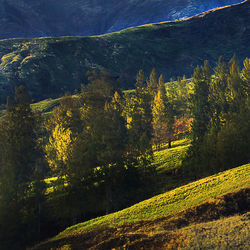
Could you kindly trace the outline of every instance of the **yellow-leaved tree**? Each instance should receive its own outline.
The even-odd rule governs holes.
[[[74,138],[72,138],[72,131],[68,128],[63,128],[61,124],[57,124],[51,133],[48,144],[45,146],[46,158],[48,163],[50,167],[53,171],[63,175],[67,170],[67,163],[71,156],[72,152],[72,147],[74,142]]]
[[[60,105],[53,110],[53,113],[50,119],[46,124],[46,128],[50,135],[47,145],[45,147],[45,156],[50,168],[54,174],[60,177],[66,176],[70,174],[70,170],[68,164],[72,157],[73,146],[75,142],[77,137],[81,131],[81,115],[78,103],[76,97],[66,96],[60,100]]]

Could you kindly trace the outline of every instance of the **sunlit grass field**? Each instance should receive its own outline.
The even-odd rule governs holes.
[[[31,104],[32,111],[33,110],[40,111],[43,116],[44,117],[49,117],[51,114],[54,108],[59,105],[60,98],[56,99],[49,99],[38,102]],[[6,110],[5,109],[1,109],[3,110],[0,110],[0,119],[6,114]]]
[[[232,216],[209,222],[192,225],[179,230],[178,229],[176,233],[180,236],[182,242],[182,246],[177,249],[250,249],[250,212],[242,215],[238,215]]]
[[[172,144],[172,148],[168,148],[167,144],[163,145],[162,149],[154,151],[154,158],[153,165],[156,166],[158,172],[161,173],[167,172],[178,168],[182,166],[182,161],[184,158],[186,154],[187,150],[190,145],[190,140],[186,139],[182,139],[184,140],[178,140],[173,142]]]
[[[167,148],[168,144],[162,145],[162,148],[158,150],[154,150],[153,156],[152,166],[156,168],[158,175],[159,178],[164,180],[161,180],[161,183],[158,183],[159,188],[159,192],[164,189],[166,185],[165,184],[166,178],[171,180],[171,177],[165,176],[167,177],[163,176],[170,171],[172,171],[178,169],[182,166],[182,162],[186,154],[187,150],[190,145],[190,140],[186,139],[181,139],[183,140],[177,140],[172,143],[172,148]],[[54,184],[57,180],[57,177],[51,177],[53,178],[49,178],[45,179],[45,183],[47,184],[47,189],[46,193],[48,194],[52,192],[53,192],[54,188],[53,189]],[[176,183],[173,179],[171,183],[168,179],[168,183],[166,183],[169,189],[172,185],[175,186],[178,184],[178,180]]]
[[[52,99],[44,100],[43,101],[32,104],[31,105],[31,106],[33,110],[37,110],[44,114],[51,112],[52,112],[53,108],[57,106],[58,105],[59,105],[60,98],[56,99]]]
[[[250,164],[247,164],[200,180],[175,189],[139,203],[133,206],[115,213],[100,217],[68,228],[53,239],[58,239],[66,237],[79,235],[83,233],[106,228],[111,226],[114,227],[120,226],[126,224],[131,224],[143,220],[149,220],[164,217],[203,203],[204,202],[231,192],[250,186]]]

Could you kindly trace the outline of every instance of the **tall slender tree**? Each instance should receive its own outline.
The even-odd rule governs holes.
[[[68,165],[68,161],[72,156],[72,148],[75,141],[77,137],[81,130],[82,125],[81,120],[80,107],[78,99],[74,97],[70,96],[64,96],[60,101],[60,105],[54,109],[51,117],[47,123],[46,121],[46,129],[50,135],[49,140],[45,147],[46,159],[53,173],[59,177],[64,177],[70,175],[70,169]]]
[[[154,99],[152,105],[153,122],[154,136],[154,140],[153,140],[156,145],[158,145],[166,141],[167,140],[169,144],[170,149],[171,147],[171,143],[173,134],[174,114],[173,106],[172,105],[167,98],[165,85],[162,75],[159,79],[159,84],[157,93],[154,97]]]
[[[242,71],[243,85],[243,91],[244,91],[246,96],[249,97],[250,93],[250,59],[248,58],[246,58],[244,62],[244,67]]]
[[[2,122],[1,131],[1,139],[4,146],[0,151],[1,158],[0,173],[0,183],[1,187],[0,192],[0,238],[9,239],[16,237],[16,247],[21,247],[17,244],[25,244],[35,239],[39,239],[39,224],[39,219],[33,217],[39,217],[38,213],[40,201],[43,195],[44,189],[41,181],[42,177],[39,169],[41,160],[41,152],[38,143],[38,117],[31,109],[27,90],[22,85],[15,91],[15,100],[8,99],[7,108],[7,113]],[[38,199],[33,199],[34,196]]]
[[[141,84],[142,80],[138,85],[138,78],[141,79],[142,73],[140,70],[137,77],[136,90],[131,100],[132,102],[131,119],[129,133],[129,144],[130,149],[128,151],[136,156],[145,156],[151,155],[152,148],[151,146],[152,132],[153,134],[152,125],[152,111],[151,104],[152,96],[149,92],[147,87]]]
[[[193,125],[193,132],[194,142],[200,143],[203,139],[206,132],[208,128],[209,120],[209,110],[210,110],[208,98],[209,94],[209,87],[208,83],[205,78],[202,70],[198,67],[197,67],[194,72],[193,79],[195,86],[194,88],[193,103],[192,111],[194,120]]]
[[[149,79],[147,82],[147,86],[149,91],[153,97],[157,94],[158,84],[158,78],[157,73],[155,69],[152,69]]]

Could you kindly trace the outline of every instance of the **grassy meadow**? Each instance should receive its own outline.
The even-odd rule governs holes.
[[[186,139],[178,140],[172,142],[172,148],[168,148],[168,144],[162,145],[161,149],[155,149],[153,153],[153,157],[152,166],[156,168],[157,174],[156,179],[157,177],[157,188],[156,192],[161,193],[167,190],[172,189],[177,186],[183,185],[183,179],[177,177],[176,173],[182,166],[182,162],[190,145],[190,140]],[[44,180],[47,186],[47,194],[53,192],[54,186],[58,179],[57,177],[53,177]],[[41,101],[42,105],[41,106],[39,102],[37,106],[41,111],[41,107],[44,105]],[[47,106],[51,105],[47,102]]]
[[[173,142],[172,144],[172,148],[168,148],[167,144],[163,145],[161,149],[157,150],[154,151],[154,158],[153,165],[156,166],[157,172],[161,173],[162,174],[170,172],[168,171],[176,170],[180,168],[182,164],[182,160],[183,160],[186,154],[187,150],[190,145],[190,140],[186,139],[181,139],[183,140],[178,140]]]
[[[178,244],[179,249],[250,249],[250,212],[233,216],[232,216],[209,222],[204,223],[200,223],[186,227],[176,231],[177,235],[179,235],[181,244]]]
[[[74,236],[74,237],[79,236],[85,233],[102,229],[102,230],[109,227],[118,227],[124,225],[136,223],[143,220],[154,220],[184,211],[194,206],[197,206],[203,203],[217,198],[221,196],[250,186],[250,164],[247,164],[203,179],[188,184],[139,203],[133,206],[118,212],[104,216],[82,223],[70,227],[56,236],[51,241]]]

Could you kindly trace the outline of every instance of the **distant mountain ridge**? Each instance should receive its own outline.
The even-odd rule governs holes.
[[[247,0],[240,4],[207,12],[182,21],[166,22],[146,25],[100,36],[84,37],[39,38],[31,39],[10,39],[0,40],[0,103],[6,103],[6,96],[13,93],[16,86],[21,84],[26,86],[34,100],[40,100],[62,96],[65,92],[80,89],[81,84],[87,83],[86,74],[87,70],[98,70],[103,69],[109,71],[114,77],[121,77],[123,89],[134,88],[136,74],[141,68],[147,77],[153,68],[164,75],[165,80],[184,75],[190,77],[195,67],[202,64],[204,60],[209,60],[213,67],[217,61],[219,56],[229,59],[236,53],[240,63],[250,55],[250,0]]]
[[[59,36],[82,36],[97,35],[121,30],[127,28],[149,23],[175,20],[185,18],[217,7],[239,3],[242,0],[69,0],[0,0],[0,39],[11,38],[25,38],[36,37]]]

